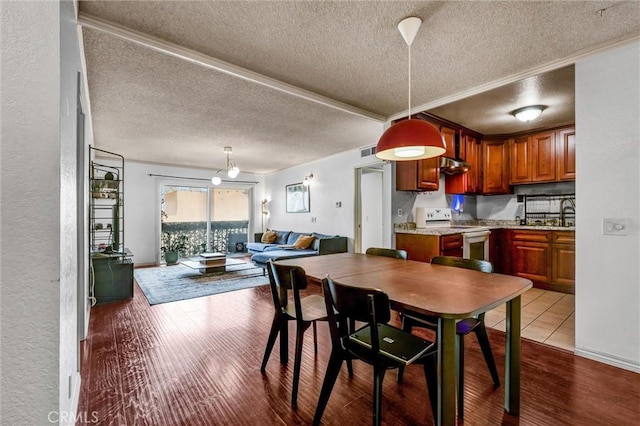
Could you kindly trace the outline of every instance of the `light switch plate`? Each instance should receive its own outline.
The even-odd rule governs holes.
[[[623,236],[627,235],[627,220],[624,218],[603,218],[603,235],[610,235]]]

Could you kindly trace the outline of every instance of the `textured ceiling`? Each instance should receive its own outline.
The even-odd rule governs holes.
[[[640,35],[640,2],[579,2],[575,1],[531,2],[259,1],[208,1],[80,2],[80,19],[94,17],[127,28],[384,117],[407,111],[407,49],[395,25],[406,16],[420,16],[424,22],[412,46],[412,105],[425,105],[586,51]],[[234,157],[243,171],[265,173],[351,149],[375,144],[382,131],[381,122],[345,112],[203,67],[95,29],[83,28],[95,145],[122,154],[130,160],[208,168],[224,167],[223,145],[232,145]],[[507,114],[535,91],[536,102],[549,106],[544,119],[573,117],[573,67],[569,67],[553,76],[542,76],[488,92],[485,101],[480,94],[459,104],[430,111],[483,133],[507,133],[518,124]]]

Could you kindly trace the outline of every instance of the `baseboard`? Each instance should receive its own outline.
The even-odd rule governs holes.
[[[575,348],[574,354],[579,356],[603,363],[634,372],[640,373],[640,363],[598,352]]]

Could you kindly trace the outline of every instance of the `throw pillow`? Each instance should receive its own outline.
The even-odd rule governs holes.
[[[314,237],[310,235],[300,235],[293,245],[296,249],[306,249],[310,246],[314,239]]]
[[[277,235],[277,233],[273,231],[267,231],[262,235],[261,242],[267,244],[272,244],[276,241]]]

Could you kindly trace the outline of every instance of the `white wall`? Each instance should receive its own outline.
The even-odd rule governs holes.
[[[588,357],[635,370],[640,372],[640,252],[638,230],[640,211],[639,185],[640,181],[640,68],[640,43],[633,44],[588,58],[576,63],[576,105],[577,173],[579,179],[576,184],[577,217],[576,290],[576,353]],[[602,218],[627,218],[629,226],[627,236],[602,236]]]
[[[360,222],[361,224],[361,248],[363,253],[368,247],[383,247],[384,241],[383,204],[383,174],[381,171],[363,172],[361,175],[361,189],[362,195],[361,199],[362,205]]]
[[[301,232],[313,232],[342,235],[349,238],[349,250],[353,252],[355,231],[355,168],[380,163],[374,156],[360,158],[360,150],[352,150],[310,163],[267,175],[265,179],[265,193],[267,198],[271,200],[267,207],[269,214],[268,228],[279,230],[291,230]],[[304,177],[312,172],[314,177],[310,187],[310,213],[286,213],[284,192],[286,185],[303,181]],[[383,199],[385,215],[383,219],[384,224],[391,224],[391,218],[388,213],[391,209],[391,165],[384,165],[385,175],[383,186]],[[384,245],[392,248],[392,226],[385,225]],[[336,202],[341,202],[342,207],[336,207]],[[312,222],[312,218],[316,218],[316,223]]]
[[[133,258],[135,265],[154,264],[159,261],[160,195],[159,191],[160,185],[203,186],[214,186],[209,182],[215,170],[193,169],[183,167],[165,166],[129,161],[125,160],[124,187],[124,240],[126,247],[130,249],[134,256]],[[235,181],[244,181],[259,182],[255,184],[233,184],[225,182],[220,187],[247,188],[254,188],[253,215],[254,220],[252,232],[258,232],[261,226],[260,205],[259,201],[263,198],[263,176],[241,172]],[[151,174],[182,177],[191,179],[149,176]]]
[[[75,34],[73,2],[0,2],[2,45],[2,139],[1,244],[2,249],[0,299],[2,315],[1,368],[1,424],[42,424],[73,419],[78,395],[76,314],[77,310],[77,271],[76,130],[76,73],[80,68],[78,44]]]

